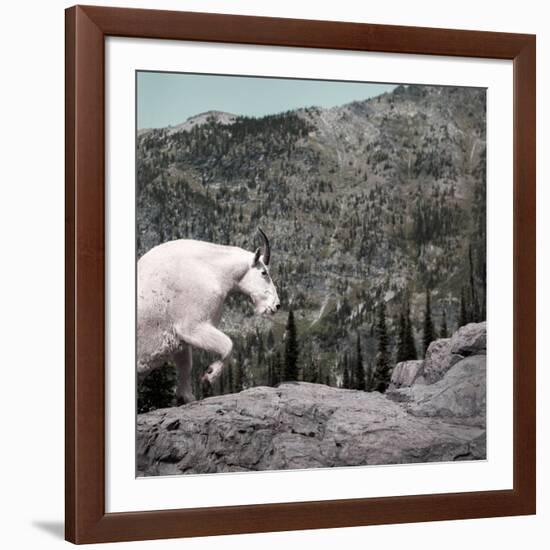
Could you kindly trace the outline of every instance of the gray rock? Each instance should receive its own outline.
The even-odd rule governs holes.
[[[452,365],[451,344],[451,339],[439,339],[430,343],[426,353],[424,364],[424,372],[423,376],[428,384],[434,383],[442,378]]]
[[[451,353],[466,357],[471,355],[486,354],[486,322],[480,323],[471,323],[459,328],[457,332],[454,333],[451,339]]]
[[[481,323],[471,323],[459,328],[452,336],[451,338],[435,340],[430,344],[426,353],[423,369],[423,375],[427,384],[432,384],[442,379],[446,372],[454,365],[466,357],[473,355],[486,355],[486,322]]]
[[[411,360],[397,363],[392,371],[391,384],[392,388],[408,387],[414,384],[418,378],[418,377],[422,375],[422,369],[424,362],[423,360]]]
[[[393,400],[401,402],[410,414],[420,417],[430,417],[485,427],[486,419],[486,355],[477,355],[462,359],[448,370],[442,379],[435,383],[423,386],[418,385],[394,391],[390,394]]]
[[[377,392],[370,393],[306,383],[285,383],[275,388],[257,387],[236,394],[214,397],[179,407],[158,410],[137,416],[137,464],[139,476],[268,470],[442,461],[485,458],[485,427],[471,422],[423,417],[415,410],[413,415],[406,410],[414,405],[410,401],[400,404]],[[421,387],[413,386],[405,389],[417,391]]]

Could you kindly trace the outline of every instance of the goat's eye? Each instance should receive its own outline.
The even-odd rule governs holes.
[[[266,275],[267,277],[267,272],[266,270],[262,270],[261,273],[261,275],[265,277]]]

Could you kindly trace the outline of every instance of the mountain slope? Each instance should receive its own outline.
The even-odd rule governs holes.
[[[282,334],[289,304],[296,310],[304,359],[311,356],[318,379],[334,385],[340,383],[342,355],[351,350],[357,333],[362,340],[366,364],[373,363],[377,345],[373,330],[375,306],[383,301],[387,304],[391,346],[396,345],[396,319],[405,302],[410,302],[412,322],[419,342],[426,288],[431,289],[433,316],[438,327],[444,311],[450,328],[460,325],[460,301],[470,300],[478,321],[485,317],[485,93],[483,89],[418,86],[398,86],[392,93],[330,109],[313,107],[256,119],[222,114],[200,114],[195,123],[139,134],[137,144],[137,246],[139,255],[163,241],[184,237],[237,245],[252,250],[257,244],[256,228],[261,225],[273,243],[273,274],[284,308],[273,323],[252,317],[250,305],[241,298],[231,298],[223,321],[225,330],[232,335],[245,363],[248,386],[262,381],[266,376],[262,355],[282,350]]]

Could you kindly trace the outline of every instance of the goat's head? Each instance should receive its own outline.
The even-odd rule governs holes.
[[[269,267],[271,255],[271,250],[269,240],[262,230],[258,228],[263,241],[263,246],[257,249],[253,255],[250,267],[241,280],[239,285],[242,292],[248,294],[251,298],[254,304],[257,313],[274,313],[280,308],[280,301],[276,289],[269,272]]]

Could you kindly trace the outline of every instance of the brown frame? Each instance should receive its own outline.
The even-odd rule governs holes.
[[[423,28],[196,13],[78,6],[66,10],[66,495],[66,539],[75,543],[84,543],[274,531],[534,514],[536,506],[535,295],[535,81],[536,37],[532,35]],[[514,483],[512,490],[412,496],[119,513],[105,513],[104,344],[105,317],[104,116],[104,37],[119,36],[217,42],[504,59],[514,60]]]

